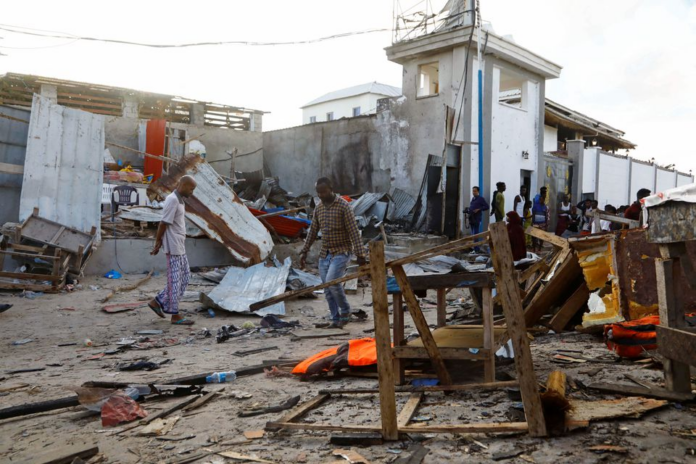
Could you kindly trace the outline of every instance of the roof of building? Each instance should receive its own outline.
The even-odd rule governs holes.
[[[143,119],[154,119],[159,118],[174,122],[189,123],[190,113],[194,103],[203,106],[205,125],[248,130],[251,114],[263,114],[263,111],[189,99],[178,96],[142,91],[118,87],[31,75],[15,73],[0,74],[0,104],[23,107],[31,107],[34,93],[41,93],[41,84],[54,85],[57,89],[57,100],[60,105],[99,114],[122,117],[124,100],[128,98],[137,101],[139,117]]]
[[[322,103],[356,96],[370,93],[392,97],[400,96],[402,93],[401,88],[375,82],[359,85],[331,92],[324,95],[300,107],[304,108]]]

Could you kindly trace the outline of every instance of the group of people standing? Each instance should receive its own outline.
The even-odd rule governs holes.
[[[484,211],[490,210],[490,215],[498,222],[507,219],[508,231],[515,230],[515,235],[521,231],[524,247],[540,253],[542,244],[540,240],[524,234],[524,230],[532,226],[548,232],[551,211],[548,205],[549,200],[547,187],[543,186],[532,200],[528,199],[526,186],[522,184],[519,194],[514,197],[513,210],[505,213],[505,198],[506,184],[498,181],[490,206],[480,194],[480,187],[473,187],[473,196],[467,211],[472,235],[480,232]],[[578,235],[586,235],[620,229],[622,224],[601,219],[598,224],[594,224],[594,211],[600,210],[597,200],[586,199],[575,205],[571,204],[568,194],[563,196],[557,208],[557,219],[555,234],[565,238]],[[628,219],[639,220],[641,209],[640,201],[651,194],[650,189],[640,189],[637,194],[637,200],[632,204],[617,208],[612,205],[606,205],[602,211],[614,215],[622,216]],[[513,234],[509,234],[513,243]],[[520,242],[519,236],[514,241]]]

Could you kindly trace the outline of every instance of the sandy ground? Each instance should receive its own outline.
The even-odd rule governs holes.
[[[100,300],[113,288],[144,276],[131,274],[116,282],[93,276],[81,281],[82,289],[69,294],[45,295],[33,300],[0,293],[0,303],[10,303],[15,306],[0,316],[0,331],[5,348],[0,365],[0,390],[24,384],[28,386],[0,393],[0,404],[5,407],[69,396],[70,388],[91,380],[146,382],[216,370],[222,371],[253,365],[268,359],[302,358],[346,340],[370,335],[373,326],[369,286],[348,297],[353,306],[368,311],[369,321],[349,324],[345,336],[291,342],[289,335],[255,334],[217,344],[214,338],[197,338],[195,334],[208,327],[213,334],[224,324],[240,325],[245,321],[259,322],[259,317],[219,314],[213,319],[195,311],[200,302],[182,303],[186,315],[197,322],[192,328],[176,326],[156,317],[147,307],[113,315],[102,312]],[[237,418],[237,412],[254,404],[273,405],[297,394],[306,402],[324,388],[376,388],[376,379],[347,377],[303,382],[293,377],[273,378],[260,374],[238,379],[213,401],[179,419],[165,441],[128,433],[113,434],[124,427],[104,428],[97,416],[89,416],[79,407],[0,421],[0,462],[21,462],[55,447],[75,443],[96,442],[109,463],[174,462],[204,450],[230,450],[276,462],[323,463],[342,460],[331,453],[338,447],[329,443],[329,432],[291,432],[267,433],[264,437],[244,442],[244,432],[262,429],[267,421],[278,419],[282,413],[246,418]],[[696,458],[686,455],[696,447],[696,439],[680,436],[677,432],[696,428],[696,405],[672,403],[639,419],[627,419],[599,422],[561,438],[533,439],[524,434],[490,435],[412,435],[409,439],[420,441],[430,451],[423,462],[489,462],[510,451],[523,453],[504,461],[550,463],[634,462],[639,463],[696,462]],[[531,344],[537,375],[542,381],[552,370],[561,368],[576,381],[587,384],[596,381],[631,383],[622,377],[627,373],[660,384],[662,373],[628,361],[612,363],[554,364],[550,358],[557,349],[579,350],[588,357],[605,357],[609,354],[599,338],[570,332],[562,335],[539,335]],[[446,395],[429,393],[416,415],[430,425],[521,420],[504,390]],[[306,416],[305,420],[320,423],[363,425],[379,423],[379,407],[376,395],[335,397]],[[132,337],[140,330],[163,329],[163,334],[150,337],[154,340],[169,340],[172,346],[91,358],[115,347],[119,338]],[[299,320],[308,329],[328,313],[323,297],[315,300],[301,299],[287,303],[287,320]],[[370,462],[389,462],[406,455],[410,440],[355,449]],[[164,284],[165,278],[160,274],[138,289],[112,298],[110,304],[148,300]],[[118,372],[117,364],[143,359],[172,360],[156,371]],[[471,363],[452,367],[458,376],[478,379],[481,371]],[[626,453],[597,454],[587,448],[605,443],[625,447]],[[182,399],[170,399],[165,402],[147,402],[142,405],[151,414]],[[572,397],[580,399],[614,398],[579,389],[569,391]],[[239,358],[231,353],[276,345],[279,349]],[[41,373],[1,374],[8,370],[32,367],[46,368]],[[514,375],[514,365],[500,363],[497,376]],[[435,319],[435,309],[429,308],[424,311],[431,324]],[[221,457],[211,456],[196,462],[225,462]],[[13,347],[12,341],[33,338],[33,342]],[[250,399],[235,399],[233,392],[250,393]],[[213,287],[193,286],[189,290],[208,291]],[[95,346],[84,347],[84,339],[90,338]],[[448,296],[453,299],[464,295],[457,291]],[[398,395],[400,406],[408,395]],[[208,392],[222,387],[210,384]],[[67,342],[78,345],[57,347]]]

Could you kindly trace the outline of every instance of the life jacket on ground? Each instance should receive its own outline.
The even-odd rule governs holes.
[[[635,320],[611,324],[604,325],[604,335],[605,341],[609,350],[615,352],[618,356],[626,358],[636,358],[641,357],[644,351],[657,349],[656,326],[660,323],[658,315],[654,315]]]
[[[342,368],[371,366],[377,364],[376,343],[374,338],[364,338],[349,341],[339,346],[330,348],[314,355],[306,359],[293,368],[292,374],[306,376],[319,374]]]

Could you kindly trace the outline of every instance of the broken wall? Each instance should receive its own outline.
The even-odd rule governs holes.
[[[226,152],[237,149],[240,156],[235,159],[235,171],[255,171],[263,168],[263,150],[256,151],[262,147],[263,137],[261,132],[233,130],[208,126],[178,123],[173,123],[169,126],[174,129],[185,130],[187,140],[195,138],[201,142],[206,148],[206,161],[211,162],[217,172],[226,177],[230,176],[231,162]],[[105,122],[106,142],[116,143],[135,150],[144,151],[144,144],[139,143],[139,125],[145,123],[146,120],[118,117],[107,117]],[[135,166],[143,166],[144,161],[142,156],[126,150],[107,145],[114,158],[130,162]]]
[[[315,182],[320,177],[329,177],[334,182],[334,189],[342,194],[353,194],[367,191],[380,192],[388,192],[391,185],[390,163],[383,161],[393,158],[399,146],[398,140],[393,140],[393,145],[383,140],[382,132],[389,131],[383,127],[392,123],[387,119],[371,115],[306,125],[263,133],[264,159],[272,174],[278,177],[284,189],[297,194],[314,191]]]

